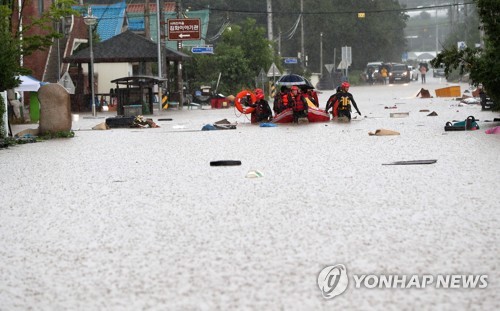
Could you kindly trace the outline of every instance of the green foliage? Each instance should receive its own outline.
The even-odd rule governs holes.
[[[370,61],[401,61],[401,56],[406,48],[404,30],[408,16],[402,12],[400,4],[394,0],[356,0],[308,0],[303,2],[304,51],[308,58],[307,70],[314,72],[320,72],[320,33],[323,33],[323,64],[334,63],[339,64],[342,46],[352,46],[353,69],[362,69]],[[249,16],[256,20],[256,26],[267,27],[266,0],[256,0],[252,1],[244,0],[182,0],[183,6],[195,9],[206,8],[209,4],[211,11],[209,32],[207,37],[212,37],[218,32],[223,22],[229,20],[232,25],[239,24]],[[297,57],[301,49],[301,23],[297,26],[294,33],[294,25],[300,13],[300,0],[272,0],[274,49],[282,53],[276,57]],[[286,65],[286,69],[301,74],[304,69]],[[357,17],[357,12],[367,12],[365,18],[361,19]],[[283,67],[282,61],[275,61],[276,65]],[[263,36],[267,37],[267,32],[262,32]]]
[[[46,140],[58,138],[73,138],[75,135],[74,131],[70,130],[71,131],[65,131],[51,132],[47,132],[41,135],[39,135],[39,138],[42,140]]]
[[[7,6],[1,5],[0,8],[0,81],[0,91],[4,91],[19,85],[20,81],[15,77],[20,74],[21,69],[19,65],[19,59],[20,55],[19,48],[19,44],[17,40],[13,38],[9,27],[9,19],[11,15],[11,11]]]
[[[361,74],[365,71],[361,70],[354,70],[349,72],[349,83],[352,85],[361,85],[364,83],[361,79]]]
[[[61,131],[53,133],[48,132],[42,135],[37,136],[27,135],[23,137],[8,137],[1,139],[0,137],[0,148],[5,148],[11,146],[30,143],[41,142],[51,139],[66,138],[73,138],[75,135],[74,131],[70,130],[71,131]]]
[[[31,55],[35,50],[43,49],[52,45],[52,39],[61,36],[53,27],[55,21],[59,21],[62,17],[78,13],[70,7],[76,3],[74,0],[59,0],[53,3],[48,11],[45,11],[40,18],[35,18],[31,16],[26,16],[23,20],[22,32],[19,31],[19,25],[16,16],[18,8],[18,1],[11,1],[2,1],[0,7],[0,91],[12,88],[18,86],[20,82],[15,76],[30,73],[29,69],[21,67],[20,62],[21,55]],[[32,29],[40,30],[45,34],[39,34],[29,35]],[[25,0],[21,2],[21,12],[23,11],[28,2]]]
[[[28,16],[23,18],[23,25],[22,32],[14,31],[13,34],[16,39],[20,39],[22,36],[22,49],[24,55],[29,55],[38,50],[47,48],[52,45],[53,39],[60,38],[62,35],[54,27],[55,23],[60,21],[61,18],[72,15],[79,15],[79,12],[71,8],[78,3],[74,0],[59,0],[53,2],[48,10],[44,11],[40,17],[36,18]],[[17,19],[11,18],[11,29],[19,30],[19,25],[13,22]],[[25,6],[29,4],[29,0],[21,0],[21,10],[24,10]],[[36,29],[43,32],[43,34],[30,34],[31,29]],[[14,6],[17,5],[17,1],[12,1]],[[15,11],[12,7],[13,13]]]
[[[484,40],[485,44],[485,48],[472,48],[468,47],[463,50],[458,50],[455,45],[447,47],[432,60],[431,65],[435,67],[442,63],[445,63],[445,73],[448,78],[451,71],[455,69],[460,70],[460,74],[470,72],[470,79],[474,85],[482,84],[487,94],[492,98],[495,103],[494,110],[500,110],[500,80],[500,57],[498,53],[500,50],[500,14],[500,2],[496,0],[478,0],[477,3],[479,15],[484,28],[485,36]]]

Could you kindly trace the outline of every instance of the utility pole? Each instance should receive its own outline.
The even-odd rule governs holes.
[[[323,69],[323,32],[321,32],[320,35],[320,77],[322,77]]]
[[[301,31],[301,63],[303,68],[305,68],[305,58],[304,39],[304,31],[303,12],[303,0],[301,0],[300,3],[300,11],[301,17],[300,15]]]
[[[464,4],[464,36],[464,40],[466,43],[467,45],[468,33],[467,21],[468,17],[468,5],[466,4]]]
[[[162,31],[161,22],[160,22],[163,15],[162,14],[162,8],[160,5],[161,1],[160,0],[156,0],[156,7],[157,29],[157,43],[158,65],[158,78],[161,79],[162,77],[162,51],[161,47],[162,43],[161,37]],[[160,82],[158,85],[158,114],[160,114],[163,107],[162,106],[162,101],[163,97],[162,90],[162,85]]]
[[[436,29],[435,40],[436,48],[435,46],[436,52],[436,56],[439,52],[439,45],[438,47],[439,39],[439,27],[438,20],[437,7],[435,9],[435,17]],[[437,1],[437,0],[435,2],[435,6],[437,6]]]
[[[150,39],[151,39],[150,22],[150,2],[149,0],[145,0],[144,15],[144,24],[145,38]],[[151,76],[152,74],[152,69],[151,64],[152,63],[148,62],[145,65],[145,74]]]
[[[454,5],[455,1],[453,0],[451,1],[450,12],[450,29],[453,30],[454,28],[454,16],[455,14],[454,9]]]
[[[272,0],[267,0],[267,10],[268,36],[268,40],[272,42],[273,40],[273,25],[272,6]]]
[[[182,66],[182,60],[177,61],[177,80],[178,84],[179,100],[179,110],[183,110],[183,104],[184,98],[183,91]],[[182,5],[181,0],[176,1],[176,6],[177,18],[182,18]],[[180,51],[182,48],[182,41],[178,41],[177,44],[177,49]]]
[[[281,31],[280,29],[278,36],[278,56],[282,57],[281,56]]]

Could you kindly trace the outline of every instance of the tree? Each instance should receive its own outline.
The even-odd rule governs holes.
[[[55,22],[59,21],[62,17],[74,14],[78,16],[78,12],[70,7],[76,3],[74,0],[60,0],[52,4],[49,10],[43,12],[41,18],[34,18],[30,16],[24,18],[22,31],[19,30],[19,20],[17,16],[18,12],[23,13],[26,7],[30,2],[27,0],[22,0],[19,8],[18,1],[6,0],[2,0],[0,7],[0,34],[2,41],[0,47],[1,51],[0,60],[0,91],[18,86],[20,82],[15,77],[21,74],[27,74],[30,72],[29,68],[25,68],[20,65],[20,59],[21,55],[29,55],[38,50],[47,48],[52,45],[54,39],[62,36],[54,27]],[[33,32],[34,29],[40,30],[37,32]]]
[[[404,34],[404,30],[408,17],[402,10],[401,5],[396,0],[360,0],[356,1],[346,0],[302,0],[304,7],[303,13],[304,29],[304,47],[305,53],[308,57],[308,69],[318,72],[320,61],[319,45],[320,33],[323,33],[323,55],[326,63],[334,62],[338,64],[340,57],[340,47],[347,45],[352,47],[353,57],[353,68],[363,68],[367,62],[376,60],[391,61],[400,61],[406,44]],[[267,29],[267,13],[266,0],[184,0],[183,5],[192,9],[210,8],[211,12],[208,38],[214,38],[225,22],[238,23],[250,16],[256,20],[256,26],[261,26]],[[286,57],[296,57],[301,50],[301,25],[295,25],[300,13],[300,0],[272,0],[274,47],[280,46],[281,56]],[[363,20],[357,17],[357,12],[366,12],[366,16]],[[338,56],[333,60],[335,48]],[[262,33],[267,37],[267,32]]]
[[[222,93],[235,93],[243,88],[254,88],[254,77],[258,75],[259,71],[263,68],[268,69],[274,60],[273,51],[270,43],[265,36],[266,31],[264,27],[256,25],[256,21],[249,18],[241,22],[241,25],[234,25],[221,36],[214,49],[214,55],[198,55],[194,54],[191,62],[186,63],[185,68],[189,81],[198,81],[198,83],[210,83],[214,87],[220,73],[221,79],[218,91]],[[199,87],[199,85],[191,85],[194,87]]]
[[[4,91],[11,88],[18,86],[20,82],[16,77],[22,71],[20,65],[19,67],[20,52],[18,40],[11,35],[9,19],[12,13],[8,7],[2,5],[0,8],[0,81],[0,91]]]
[[[455,69],[459,69],[461,74],[469,71],[471,80],[474,85],[483,84],[486,91],[495,103],[493,110],[500,110],[500,80],[500,57],[498,53],[500,50],[500,14],[500,2],[496,0],[476,0],[479,15],[485,35],[484,40],[484,48],[474,48],[468,47],[462,50],[458,50],[456,46],[448,46],[431,61],[431,65],[435,67],[442,63],[445,65],[445,75],[448,76],[451,71]]]
[[[22,55],[31,55],[34,51],[51,46],[53,39],[61,36],[53,27],[55,21],[59,21],[62,17],[79,13],[71,9],[71,5],[76,3],[72,0],[60,0],[52,4],[49,10],[43,13],[40,18],[35,18],[28,16],[23,23],[22,32],[20,31],[18,15],[19,11],[22,14],[26,6],[29,2],[26,0],[22,0],[19,8],[18,6],[19,2],[11,0],[1,0],[0,5],[0,92],[16,87],[21,83],[17,76],[30,73],[30,69],[20,66],[20,59]],[[5,125],[3,124],[4,104],[0,97],[0,137],[5,137]],[[46,34],[30,34],[32,29],[38,29]]]

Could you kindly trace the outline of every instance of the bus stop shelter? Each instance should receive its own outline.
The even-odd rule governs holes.
[[[150,76],[131,76],[129,77],[124,77],[112,80],[111,83],[116,83],[116,87],[113,91],[113,96],[117,97],[117,115],[127,115],[127,110],[134,110],[135,114],[153,114],[153,103],[155,102],[154,89],[155,85],[161,85],[167,81],[167,79]]]

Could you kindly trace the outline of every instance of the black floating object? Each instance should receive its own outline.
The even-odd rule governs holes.
[[[210,162],[210,166],[237,166],[241,165],[241,161],[237,160],[220,160],[216,161],[212,161]]]
[[[135,117],[133,116],[128,117],[122,116],[119,116],[115,117],[105,118],[106,125],[110,128],[128,128],[132,126],[134,122]]]
[[[433,164],[437,162],[437,160],[412,160],[408,161],[398,161],[390,163],[384,163],[381,165],[420,165],[429,164]]]
[[[444,130],[447,131],[464,131],[466,130],[464,126],[459,127],[455,126],[448,126],[448,125],[444,127]]]
[[[161,118],[159,119],[157,120],[159,121],[172,121],[172,118]]]

